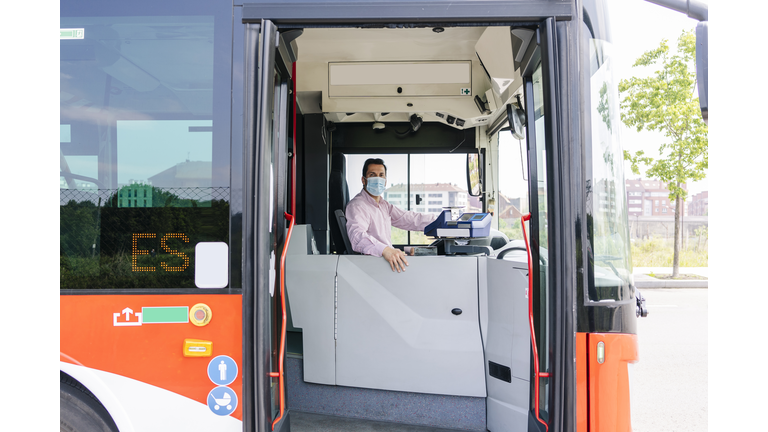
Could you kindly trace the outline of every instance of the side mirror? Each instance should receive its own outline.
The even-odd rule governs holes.
[[[702,117],[703,121],[708,124],[708,35],[708,21],[702,21],[697,24],[696,31],[696,69],[698,92]]]
[[[708,89],[708,4],[698,0],[645,0],[647,1],[685,14],[689,17],[699,21],[696,28],[696,69],[698,92],[702,117],[703,121],[708,124],[708,101],[707,97]]]
[[[482,161],[479,153],[469,153],[467,156],[467,188],[470,196],[480,196],[482,192],[482,185],[481,181],[482,175]]]
[[[506,105],[509,129],[514,137],[519,140],[525,139],[523,129],[526,125],[526,117],[525,112],[521,109],[516,107],[511,104]],[[519,95],[517,95],[518,104],[522,107]]]

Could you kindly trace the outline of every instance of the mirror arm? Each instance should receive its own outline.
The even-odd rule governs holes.
[[[527,127],[527,114],[525,110],[523,109],[523,105],[521,101],[520,94],[516,94],[518,95],[515,95],[517,101],[518,107],[518,108],[522,114],[520,118],[523,127]]]

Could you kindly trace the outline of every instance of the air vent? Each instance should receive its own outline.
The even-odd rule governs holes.
[[[506,366],[505,366],[489,361],[489,374],[490,376],[506,382],[511,383],[511,368]]]

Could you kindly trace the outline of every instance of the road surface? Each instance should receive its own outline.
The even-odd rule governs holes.
[[[631,372],[631,395],[632,423],[634,432],[701,432],[707,430],[708,422],[708,344],[708,289],[646,289],[642,291],[650,313],[647,317],[638,319],[639,362],[634,365]]]

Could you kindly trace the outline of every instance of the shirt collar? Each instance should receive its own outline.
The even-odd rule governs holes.
[[[382,201],[384,200],[382,195],[378,204],[375,199],[365,190],[365,187],[363,187],[361,192],[369,203],[376,206],[379,206]]]

